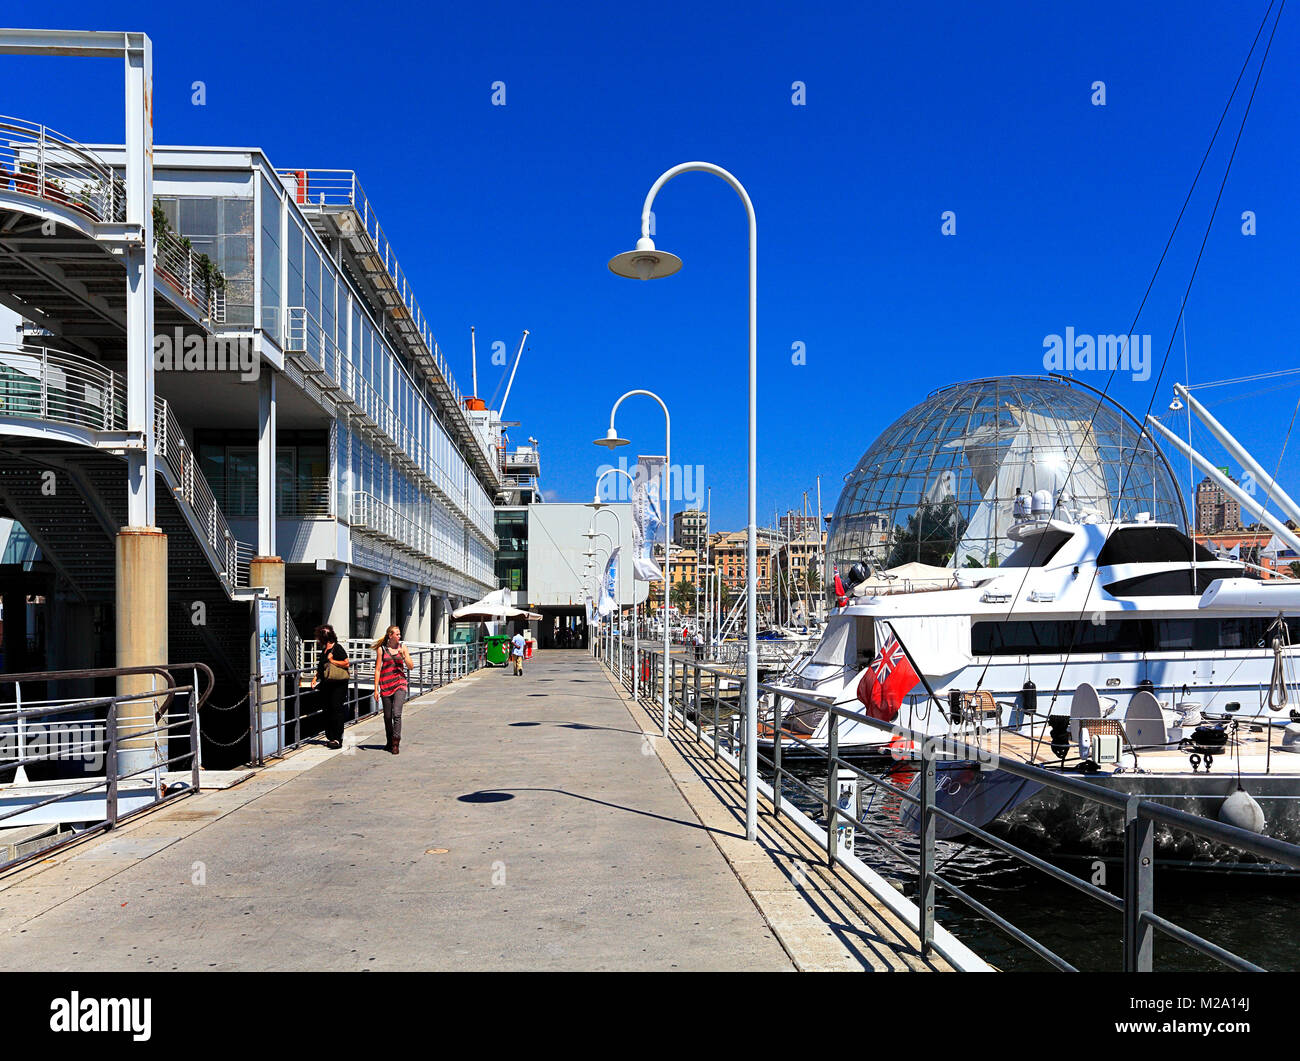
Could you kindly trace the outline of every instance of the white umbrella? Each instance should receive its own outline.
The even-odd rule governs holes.
[[[480,601],[462,607],[452,612],[454,620],[467,619],[482,621],[499,621],[517,619],[540,620],[543,615],[516,607],[507,600],[508,590],[496,590]]]

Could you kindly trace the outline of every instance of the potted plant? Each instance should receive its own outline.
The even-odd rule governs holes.
[[[31,195],[36,195],[37,168],[35,163],[30,161],[20,161],[14,177],[14,185],[16,191]]]

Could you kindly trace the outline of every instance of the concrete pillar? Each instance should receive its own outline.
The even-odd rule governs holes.
[[[115,542],[115,587],[116,659],[118,668],[168,663],[168,627],[167,538],[157,527],[130,527],[119,530]],[[131,737],[131,733],[152,730],[161,701],[139,700],[121,703],[118,708],[119,745],[118,774],[123,774],[155,765],[167,757],[166,733]],[[165,683],[158,675],[121,675],[117,680],[118,696],[159,688]]]
[[[450,614],[451,610],[448,595],[442,594],[435,598],[434,626],[433,637],[434,642],[441,644],[449,643]]]
[[[432,613],[433,603],[431,590],[427,588],[421,588],[418,593],[419,601],[418,606],[419,616],[417,641],[428,644],[432,639]]]
[[[387,577],[381,577],[373,586],[370,597],[370,638],[375,639],[380,638],[391,623],[390,619],[391,611],[391,583]]]
[[[414,587],[403,592],[401,596],[400,610],[397,622],[401,628],[403,641],[415,641],[419,639],[418,593]]]
[[[322,608],[323,622],[333,627],[340,640],[346,639],[350,626],[352,606],[352,594],[349,575],[344,571],[326,573],[322,585],[323,591]],[[311,637],[314,631],[300,631],[304,637]]]
[[[284,744],[284,705],[280,696],[281,684],[278,678],[274,683],[258,684],[260,744],[257,735],[253,736],[252,753],[263,757],[278,753]],[[285,606],[285,563],[278,556],[258,556],[252,560],[250,569],[251,585],[265,587],[267,597],[278,599],[276,626],[280,649],[276,669],[284,667],[283,648]],[[255,641],[252,662],[254,673],[260,668],[258,649]],[[297,667],[296,659],[291,665]]]

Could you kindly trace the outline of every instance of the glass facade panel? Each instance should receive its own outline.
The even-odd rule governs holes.
[[[281,206],[277,187],[263,177],[261,181],[261,254],[260,269],[262,313],[261,328],[277,342],[283,342],[282,327],[283,322],[280,272],[282,259],[280,242]]]

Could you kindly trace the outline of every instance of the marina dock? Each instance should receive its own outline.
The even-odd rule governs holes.
[[[824,854],[784,823],[763,814],[758,842],[744,841],[743,790],[730,768],[686,740],[663,741],[652,706],[635,706],[586,651],[541,652],[520,679],[501,669],[486,669],[408,704],[400,757],[384,753],[382,722],[372,717],[350,728],[342,751],[315,742],[242,777],[234,786],[186,797],[0,879],[0,934],[10,970],[756,970],[945,969],[941,959],[922,960],[910,931],[859,883],[825,869]]]

